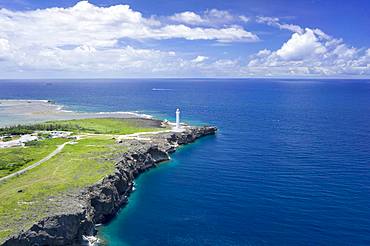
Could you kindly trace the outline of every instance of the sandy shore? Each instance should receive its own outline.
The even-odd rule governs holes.
[[[86,118],[103,118],[107,117],[130,118],[150,118],[149,115],[140,114],[132,112],[106,112],[90,113],[76,112],[64,110],[62,105],[59,105],[47,100],[0,100],[0,127],[8,126],[12,125],[29,123],[40,122],[50,120],[75,119]]]

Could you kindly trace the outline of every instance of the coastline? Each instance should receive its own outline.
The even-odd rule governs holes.
[[[79,245],[83,242],[93,244],[95,240],[94,236],[97,234],[96,225],[106,223],[114,217],[120,208],[124,206],[128,201],[128,197],[132,191],[135,178],[141,173],[153,167],[162,162],[170,159],[170,154],[176,151],[177,147],[194,142],[198,138],[216,133],[217,128],[210,126],[205,126],[201,127],[188,127],[181,132],[168,132],[155,135],[150,137],[150,141],[145,141],[133,139],[128,139],[121,142],[122,146],[129,147],[129,151],[124,154],[116,163],[114,173],[106,177],[96,184],[83,190],[82,192],[71,198],[78,205],[74,211],[66,211],[62,213],[47,217],[35,224],[29,229],[18,234],[6,240],[3,245],[27,245],[31,244],[50,245]]]
[[[50,100],[38,99],[33,99],[29,100],[25,99],[0,99],[0,127],[4,127],[12,125],[21,124],[37,123],[40,122],[54,120],[80,119],[89,118],[103,118],[107,117],[124,118],[136,118],[153,119],[153,116],[138,112],[123,111],[109,112],[82,112],[65,109],[65,106]],[[7,119],[11,115],[11,120]]]

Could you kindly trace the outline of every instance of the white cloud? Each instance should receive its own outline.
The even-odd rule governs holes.
[[[194,12],[188,11],[183,12],[174,14],[174,15],[169,17],[169,19],[177,23],[187,24],[194,26],[209,26],[214,27],[232,24],[241,23],[245,23],[249,21],[249,18],[243,15],[239,16],[233,15],[228,11],[215,9],[207,10],[200,14]]]
[[[206,40],[216,40],[219,42],[236,42],[234,41],[247,42],[245,41],[253,42],[258,40],[257,36],[251,33],[246,31],[242,28],[238,26],[233,26],[225,28],[220,29],[210,28],[201,28],[199,27],[191,28],[182,24],[178,25],[168,25],[162,28],[160,32],[156,33],[155,36],[160,39],[177,38],[184,38],[188,40],[199,40],[197,39]]]
[[[192,60],[192,62],[197,63],[201,63],[210,58],[206,57],[207,56],[198,56]]]
[[[351,47],[342,40],[333,38],[319,29],[303,28],[294,24],[281,23],[278,18],[258,17],[257,22],[292,31],[291,37],[276,50],[263,49],[247,59],[231,58],[219,55],[207,57],[201,55],[194,57],[194,53],[189,54],[156,48],[141,48],[150,46],[140,41],[173,39],[196,40],[210,40],[219,45],[235,42],[254,42],[259,40],[255,34],[244,29],[241,25],[249,21],[249,17],[233,15],[226,11],[211,9],[199,14],[189,11],[176,14],[170,17],[145,17],[139,12],[133,10],[127,5],[117,5],[109,7],[99,7],[82,0],[71,8],[51,8],[27,11],[12,11],[0,8],[0,76],[12,71],[14,75],[21,71],[31,74],[35,71],[63,75],[69,72],[79,75],[84,74],[91,77],[98,76],[147,76],[151,77],[180,76],[226,76],[230,77],[247,76],[291,76],[314,75],[327,76],[370,75],[370,49],[362,49]],[[133,47],[135,43],[141,47]]]
[[[3,57],[7,56],[10,49],[9,41],[6,39],[0,38],[0,58]]]
[[[142,45],[144,40],[182,39],[189,40],[208,40],[222,43],[239,42],[253,42],[259,40],[256,35],[247,31],[242,27],[235,25],[206,27],[202,26],[195,27],[177,23],[167,23],[168,19],[162,19],[154,17],[145,18],[140,12],[132,10],[129,5],[116,5],[108,7],[98,7],[86,1],[82,1],[69,8],[50,8],[26,11],[13,11],[5,9],[0,9],[0,73],[6,71],[34,70],[41,71],[51,70],[62,71],[115,71],[124,73],[140,72],[157,72],[166,70],[181,69],[186,65],[193,64],[192,59],[187,59],[173,51],[161,51],[157,49],[136,48],[123,45],[133,40]],[[210,19],[230,18],[227,11],[211,10],[206,12],[205,16]],[[180,16],[196,22],[198,17],[189,12]]]
[[[169,18],[172,20],[180,23],[193,24],[197,24],[204,23],[204,22],[203,18],[199,15],[193,12],[187,11],[186,12],[178,13],[177,13]]]
[[[52,72],[59,76],[65,76],[65,74],[73,74],[79,76],[83,75],[89,77],[112,75],[117,76],[167,76],[174,75],[185,70],[191,62],[185,60],[178,56],[172,51],[167,52],[154,49],[140,49],[129,46],[118,48],[95,49],[94,47],[83,45],[72,49],[50,48],[45,48],[38,50],[34,50],[28,54],[27,60],[17,56],[14,60],[15,64],[21,65],[23,72],[34,71]]]
[[[278,28],[287,30],[298,33],[303,33],[304,30],[299,26],[297,25],[282,23],[278,22],[280,21],[279,18],[273,17],[258,16],[256,20],[258,23],[262,23],[272,26],[278,27]]]
[[[109,7],[98,7],[86,1],[81,1],[74,6],[69,8],[52,8],[29,11],[12,11],[4,9],[0,9],[0,37],[6,37],[11,42],[17,43],[23,46],[38,45],[56,47],[54,46],[77,45],[84,44],[103,47],[112,47],[121,39],[127,38],[136,40],[153,39],[159,40],[164,39],[181,38],[191,40],[212,40],[225,42],[242,41],[255,41],[258,39],[256,35],[249,32],[240,27],[230,28],[194,28],[181,25],[168,25],[152,18],[144,18],[141,13],[133,10],[127,5],[117,5]],[[187,32],[181,34],[185,28]]]
[[[326,48],[319,41],[314,33],[311,29],[306,29],[305,33],[300,34],[295,32],[290,39],[285,43],[283,45],[280,49],[275,52],[280,57],[285,60],[298,60],[307,59],[310,57],[318,55],[326,52]]]
[[[229,22],[234,21],[235,17],[227,11],[223,10],[213,9],[209,10],[208,9],[205,13],[205,18],[212,22],[213,21],[215,22],[220,21],[224,23],[228,23]]]
[[[289,40],[283,44],[280,48],[275,51],[265,49],[252,56],[247,65],[244,71],[248,74],[256,74],[274,76],[288,76],[292,75],[297,76],[311,75],[324,76],[368,75],[370,75],[370,56],[363,50],[348,46],[342,40],[333,38],[318,29],[312,29],[306,28],[300,33],[293,33]]]
[[[158,50],[148,49],[136,49],[130,46],[119,48],[98,49],[85,45],[68,50],[57,48],[44,49],[33,52],[32,56],[25,60],[27,63],[23,64],[29,68],[53,70],[86,71],[114,71],[131,72],[136,68],[141,71],[145,68],[150,70],[166,64],[166,62],[172,62],[178,59],[173,52],[163,52]]]
[[[242,22],[246,23],[250,21],[250,18],[246,16],[242,15],[240,15],[239,18]]]

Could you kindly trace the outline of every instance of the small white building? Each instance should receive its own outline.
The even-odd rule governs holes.
[[[38,138],[37,136],[29,135],[31,134],[28,134],[20,136],[20,138],[15,140],[11,140],[6,142],[0,142],[0,148],[7,148],[20,146],[24,146],[25,144],[25,143],[39,139]]]

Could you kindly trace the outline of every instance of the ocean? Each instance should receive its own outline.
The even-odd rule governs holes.
[[[193,124],[212,124],[219,128],[217,135],[208,137],[182,148],[172,156],[172,160],[141,175],[136,182],[136,191],[130,196],[128,205],[110,223],[99,228],[99,237],[109,245],[287,245],[370,245],[370,80],[343,80],[229,79],[163,79],[137,80],[68,80],[0,81],[0,99],[46,99],[64,105],[67,110],[95,112],[133,111],[152,115],[159,118],[173,120],[177,106],[181,109],[183,120]]]

